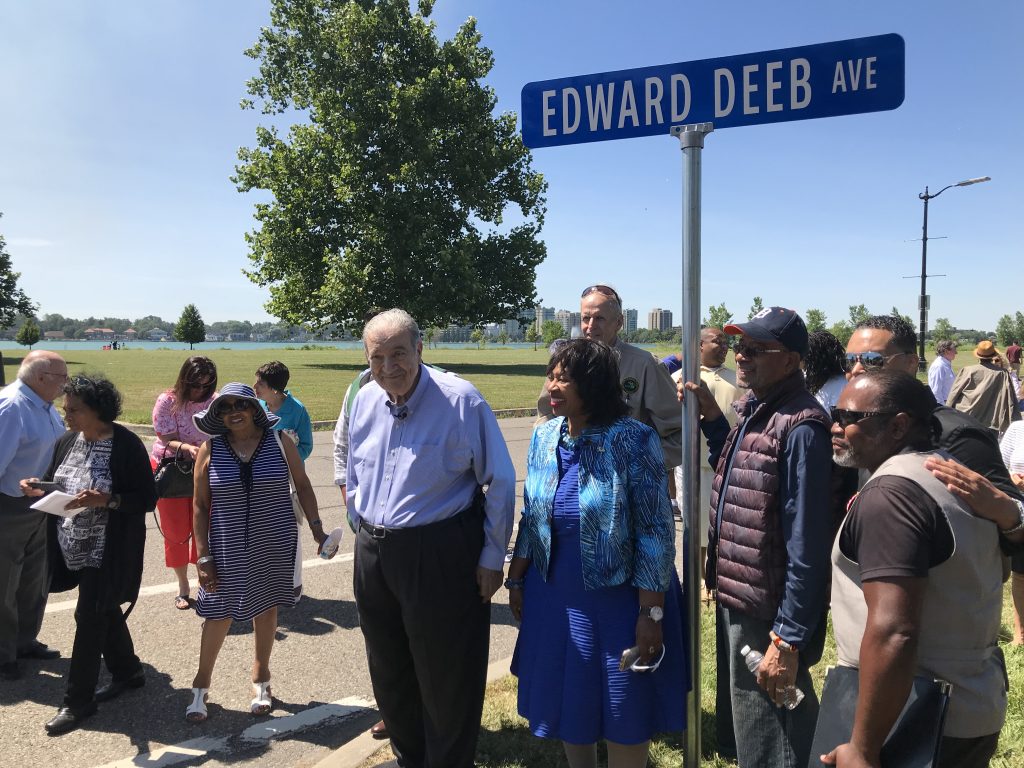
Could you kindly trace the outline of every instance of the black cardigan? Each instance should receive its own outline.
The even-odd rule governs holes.
[[[96,606],[97,611],[109,610],[129,602],[128,614],[137,599],[141,582],[146,534],[146,513],[154,509],[157,499],[150,460],[144,445],[136,434],[114,422],[110,464],[112,492],[121,496],[120,508],[110,511],[106,528],[106,542],[100,570],[102,579]],[[78,585],[78,574],[67,568],[57,538],[57,525],[63,518],[51,515],[48,524],[49,567],[51,579],[50,592],[68,591]],[[44,480],[52,480],[57,469],[69,452],[79,432],[68,432],[58,440]]]

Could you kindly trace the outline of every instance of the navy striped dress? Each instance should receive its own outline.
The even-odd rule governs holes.
[[[198,595],[196,611],[199,616],[211,619],[249,620],[275,606],[292,606],[296,603],[293,585],[297,531],[291,504],[287,464],[270,431],[266,430],[250,462],[252,476],[233,453],[224,435],[212,438],[209,471],[211,498],[209,546],[217,571],[217,591],[211,593],[201,588]]]

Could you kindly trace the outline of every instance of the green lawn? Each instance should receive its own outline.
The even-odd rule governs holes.
[[[288,365],[291,374],[290,390],[307,406],[313,421],[337,419],[343,394],[351,381],[366,366],[362,351],[327,348],[303,349],[295,347],[254,350],[199,348],[193,353],[209,356],[217,366],[220,385],[235,380],[252,385],[256,368],[274,358]],[[548,357],[542,344],[538,349],[489,348],[483,351],[472,349],[431,349],[424,352],[425,360],[462,375],[478,387],[493,409],[534,407]],[[181,350],[134,350],[110,351],[73,349],[62,353],[72,374],[85,371],[102,372],[114,381],[124,396],[123,422],[150,423],[153,403],[161,392],[173,385],[180,367],[189,353]],[[13,381],[24,351],[4,350],[5,375],[8,382]]]

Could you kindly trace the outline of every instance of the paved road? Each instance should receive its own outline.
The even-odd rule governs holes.
[[[41,725],[54,714],[61,700],[74,632],[75,592],[52,595],[40,639],[65,654],[54,662],[26,662],[24,680],[0,684],[0,717],[3,723],[2,765],[44,765],[55,768],[185,765],[222,766],[257,758],[268,766],[313,766],[332,750],[348,742],[377,719],[370,705],[372,696],[352,593],[352,540],[347,535],[334,561],[317,560],[311,538],[305,539],[305,596],[296,607],[282,612],[272,663],[275,707],[271,717],[255,719],[248,714],[253,637],[250,626],[236,625],[229,634],[214,674],[209,721],[199,726],[189,725],[182,719],[198,657],[200,621],[193,613],[174,610],[175,581],[164,565],[160,535],[150,515],[142,595],[128,623],[146,669],[147,685],[107,704],[78,731],[56,738],[47,737]],[[341,495],[333,484],[331,433],[317,432],[307,465],[327,528],[343,523]],[[502,589],[492,610],[491,660],[510,656],[515,639],[515,631]],[[505,419],[499,422],[516,465],[520,500],[532,418]]]

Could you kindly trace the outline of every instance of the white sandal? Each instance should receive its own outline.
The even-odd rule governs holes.
[[[264,682],[253,682],[253,689],[256,694],[251,703],[250,712],[256,716],[262,716],[270,713],[272,709],[272,694],[269,680]]]
[[[185,717],[186,721],[193,724],[197,724],[206,721],[208,714],[206,704],[208,700],[208,688],[192,688],[192,702],[186,709]]]

